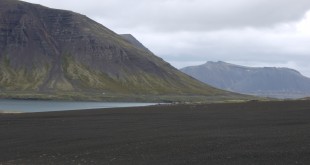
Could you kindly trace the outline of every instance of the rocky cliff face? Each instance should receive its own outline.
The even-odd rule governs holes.
[[[228,93],[203,84],[196,80],[182,73],[149,51],[138,47],[127,39],[117,34],[98,23],[82,15],[68,11],[52,9],[38,5],[12,0],[0,0],[0,90],[7,92],[18,92],[25,91],[37,93],[44,92],[86,92],[159,94],[186,94],[209,95],[224,95]]]
[[[271,67],[257,68],[241,66],[227,63],[223,62],[206,62],[208,63],[198,66],[187,67],[180,70],[196,78],[201,81],[221,89],[228,90],[241,93],[261,96],[265,96],[281,98],[296,98],[310,96],[310,79],[302,75],[297,71],[292,69],[286,68],[279,68]]]

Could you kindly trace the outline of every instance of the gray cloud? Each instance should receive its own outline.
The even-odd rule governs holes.
[[[26,1],[40,4],[55,8],[70,10],[84,14],[110,28],[118,33],[131,33],[156,54],[177,67],[182,67],[195,64],[201,64],[208,60],[218,61],[217,60],[234,62],[238,64],[253,66],[278,66],[295,68],[310,77],[310,68],[307,63],[310,59],[310,12],[307,19],[305,14],[310,8],[310,0],[154,0],[89,0],[85,1],[79,0],[26,0]]]
[[[301,18],[310,7],[310,0],[304,0],[231,0],[155,0],[95,0],[80,1],[74,0],[27,0],[31,2],[39,3],[54,7],[73,10],[87,15],[92,18],[97,18],[103,20],[102,23],[107,23],[110,27],[125,28],[134,28],[143,27],[158,31],[192,31],[201,30],[201,31],[227,28],[252,27],[267,27],[282,22],[295,21]]]
[[[200,64],[206,61],[230,61],[249,66],[263,66],[260,64],[266,64],[266,66],[271,66],[292,67],[299,70],[308,76],[310,76],[309,68],[305,65],[305,61],[310,61],[310,47],[308,46],[310,42],[310,36],[300,34],[294,30],[282,31],[275,27],[271,30],[253,29],[225,30],[206,32],[182,32],[170,34],[163,33],[149,34],[143,34],[137,35],[137,38],[141,38],[140,40],[147,45],[152,46],[152,50],[157,54],[161,54],[163,58],[171,63],[178,68],[194,64]],[[174,43],[169,45],[167,47],[167,43]],[[291,65],[293,63],[296,65]]]

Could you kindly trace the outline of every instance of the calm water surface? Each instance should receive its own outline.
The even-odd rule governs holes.
[[[22,100],[6,100],[0,99],[0,112],[42,112],[53,111],[74,110],[88,109],[107,108],[128,107],[132,107],[147,106],[154,105],[157,103],[136,103],[114,102],[89,102],[57,101],[44,101]]]

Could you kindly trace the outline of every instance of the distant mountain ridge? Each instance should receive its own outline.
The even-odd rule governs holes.
[[[168,63],[153,54],[131,35],[119,35],[100,24],[83,15],[68,11],[49,8],[42,6],[15,0],[0,0],[0,91],[1,97],[13,97],[24,98],[29,96],[30,98],[43,97],[49,99],[51,95],[61,95],[64,97],[77,97],[81,94],[86,97],[93,98],[94,95],[102,97],[109,97],[113,99],[115,94],[122,95],[192,95],[215,96],[238,96],[232,93],[213,88],[200,82],[181,72],[173,67]],[[108,96],[100,96],[104,94]]]
[[[202,65],[197,66],[193,66],[182,68],[181,71],[201,81],[218,88],[235,92],[254,95],[260,96],[264,96],[280,98],[299,98],[303,97],[310,96],[310,79],[302,75],[297,71],[292,69],[287,68],[265,67],[247,67],[228,63],[220,61],[218,62],[208,62]]]

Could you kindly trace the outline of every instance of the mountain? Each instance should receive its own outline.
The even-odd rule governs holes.
[[[219,61],[220,62],[208,62],[202,65],[198,66],[184,67],[181,71],[201,81],[211,85],[218,88],[235,92],[253,95],[262,96],[274,97],[279,98],[299,98],[303,97],[310,96],[310,79],[302,75],[297,71],[292,69],[286,68],[264,67],[261,68],[257,67],[248,67],[231,64]]]
[[[69,11],[53,9],[42,6],[15,0],[0,0],[0,97],[29,98],[58,98],[92,99],[95,97],[102,99],[113,99],[123,97],[130,99],[133,95],[137,96],[146,95],[167,95],[171,96],[182,95],[222,96],[241,96],[217,89],[204,84],[179,71],[163,60],[156,56],[130,35],[124,35],[120,36],[107,28],[83,15]]]
[[[143,50],[146,51],[150,52],[151,51],[147,48],[134,37],[133,35],[129,34],[120,34],[121,37],[130,43],[138,48]]]

